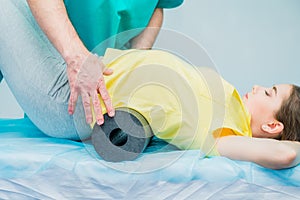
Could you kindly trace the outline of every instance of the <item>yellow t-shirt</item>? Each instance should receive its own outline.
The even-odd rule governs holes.
[[[124,51],[112,49],[108,49],[105,54],[103,61],[107,67],[114,70],[113,74],[105,77],[106,86],[111,97],[115,108],[122,107],[126,107],[134,109],[143,115],[149,123],[156,137],[160,138],[176,146],[181,149],[200,149],[209,156],[218,155],[215,145],[215,138],[226,135],[242,135],[251,137],[250,120],[249,114],[246,110],[236,89],[213,70],[205,67],[196,67],[186,62],[177,56],[167,52],[158,50],[128,50]],[[107,112],[102,103],[103,113]]]

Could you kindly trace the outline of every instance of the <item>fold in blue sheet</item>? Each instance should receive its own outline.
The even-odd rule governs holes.
[[[149,199],[155,197],[155,199],[240,199],[244,197],[248,199],[274,199],[300,199],[300,166],[284,170],[270,170],[249,162],[233,161],[222,157],[202,158],[201,152],[192,150],[188,151],[180,151],[155,138],[146,150],[137,160],[117,163],[111,163],[104,161],[98,156],[89,142],[85,143],[68,140],[47,137],[36,128],[27,118],[15,120],[0,119],[0,199],[123,199]]]

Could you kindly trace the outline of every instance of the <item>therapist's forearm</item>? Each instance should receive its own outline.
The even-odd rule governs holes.
[[[163,9],[159,8],[156,8],[147,26],[142,32],[142,33],[137,36],[131,40],[131,48],[140,49],[151,49],[157,37],[163,22]]]
[[[87,56],[89,52],[84,45],[80,39],[78,35],[70,21],[67,14],[65,4],[64,6],[63,0],[27,0],[29,6],[36,20],[49,39],[65,60],[66,62],[71,61],[78,56],[83,57]]]

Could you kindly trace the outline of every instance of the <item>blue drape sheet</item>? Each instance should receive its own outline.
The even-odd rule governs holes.
[[[235,161],[222,157],[204,158],[198,150],[181,151],[155,138],[147,149],[137,160],[118,163],[111,163],[104,161],[98,156],[89,142],[79,142],[68,140],[48,137],[43,134],[30,122],[28,118],[22,119],[0,119],[0,199],[136,199],[192,199],[239,199],[243,198],[252,199],[300,199],[300,166],[283,170],[275,170],[267,169],[250,162]]]

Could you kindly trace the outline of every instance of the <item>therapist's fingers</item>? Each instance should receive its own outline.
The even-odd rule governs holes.
[[[99,85],[98,90],[100,94],[106,108],[106,110],[109,116],[112,117],[115,115],[115,111],[113,107],[111,98],[106,88],[105,83],[103,78],[102,77],[99,81]]]
[[[71,89],[70,97],[69,99],[68,106],[68,110],[69,114],[73,114],[75,110],[75,106],[77,102],[78,97],[78,93],[76,89],[72,88]]]
[[[103,62],[103,56],[98,56],[98,59],[100,63],[100,65],[102,69],[104,75],[111,75],[113,73],[113,69],[107,68],[105,64]]]
[[[105,70],[104,68],[103,74],[107,76],[113,74],[113,69],[107,68]]]
[[[101,105],[98,95],[98,94],[99,93],[95,92],[92,97],[93,101],[93,105],[95,113],[96,121],[98,125],[102,125],[104,122],[104,121]]]
[[[83,105],[86,118],[86,122],[89,124],[93,123],[92,122],[92,116],[91,105],[91,101],[90,96],[86,93],[81,93],[82,99],[82,101]]]

